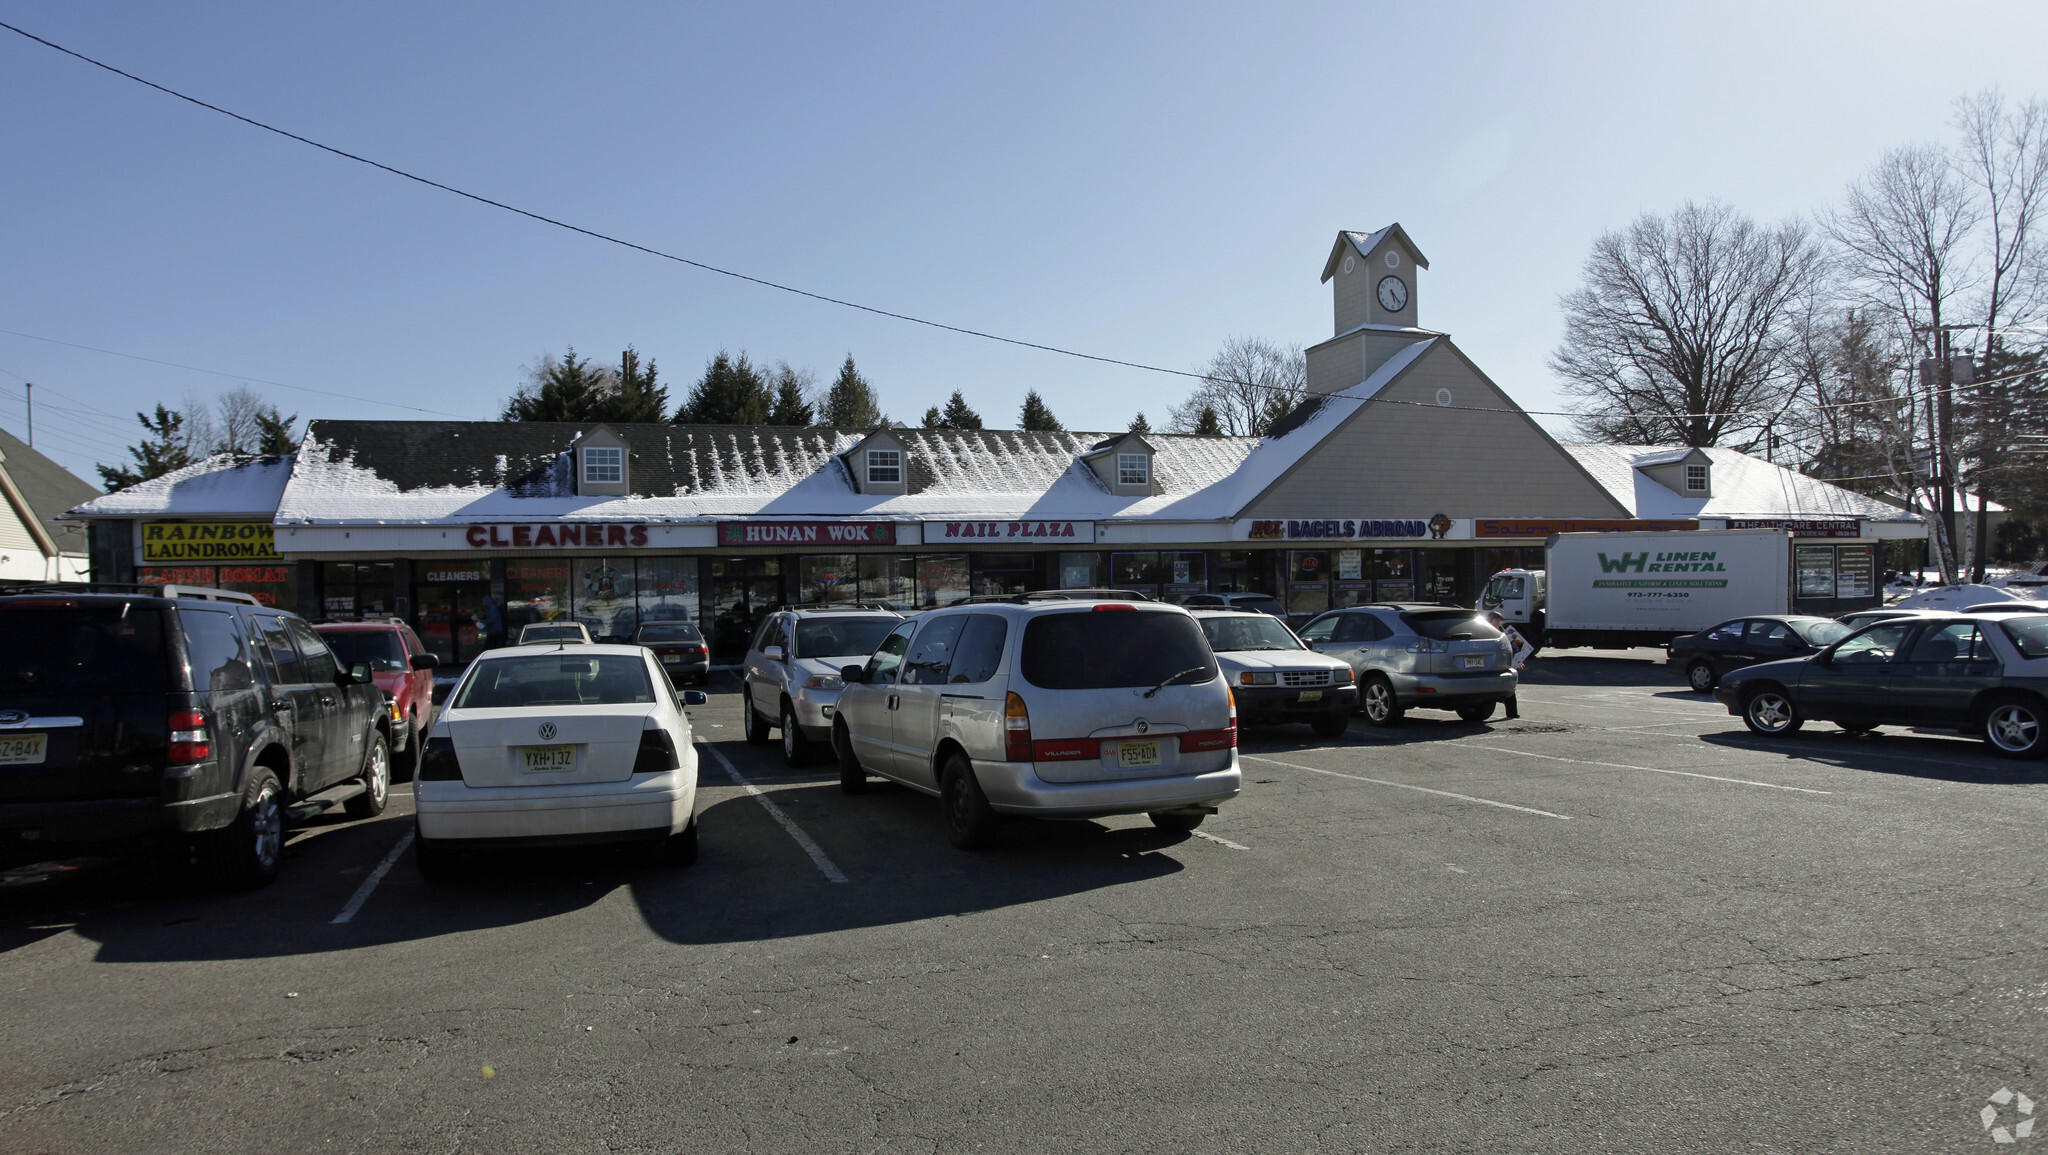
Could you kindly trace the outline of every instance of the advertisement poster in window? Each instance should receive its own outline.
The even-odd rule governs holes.
[[[1359,580],[1363,575],[1363,550],[1355,549],[1337,550],[1337,579],[1342,580]]]
[[[594,638],[630,638],[637,626],[632,560],[580,559],[575,562],[576,578],[574,585],[576,619],[584,624]]]
[[[1829,598],[1835,596],[1835,548],[1831,546],[1796,546],[1795,553],[1796,596],[1803,598]]]
[[[699,615],[699,572],[696,558],[643,558],[637,560],[638,571],[637,592],[639,618],[642,623],[696,620]]]
[[[1874,576],[1874,547],[1867,545],[1837,547],[1837,564],[1835,582],[1835,595],[1839,598],[1864,598],[1875,594]]]

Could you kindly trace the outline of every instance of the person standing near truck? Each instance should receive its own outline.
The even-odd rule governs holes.
[[[1510,663],[1517,675],[1517,686],[1523,668],[1535,651],[1521,633],[1505,621],[1501,613],[1494,611],[1487,615],[1489,622],[1502,632],[1511,649]],[[1505,719],[1516,719],[1519,715],[1516,697],[1512,695],[1505,701]]]

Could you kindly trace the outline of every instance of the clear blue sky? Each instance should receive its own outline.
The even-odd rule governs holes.
[[[89,4],[0,0],[0,19],[217,104],[480,193],[712,263],[889,309],[1129,360],[1192,369],[1233,333],[1308,344],[1331,335],[1330,298],[1316,277],[1336,231],[1401,221],[1433,263],[1418,289],[1422,324],[1444,329],[1525,407],[1558,408],[1545,358],[1560,334],[1558,304],[1597,232],[1690,199],[1720,198],[1764,219],[1823,209],[1889,145],[1943,136],[1954,97],[1992,83],[2019,97],[2042,93],[2048,6],[2037,3],[1401,4],[443,4]],[[400,404],[489,419],[539,354],[566,348],[611,359],[629,342],[656,359],[676,398],[721,347],[830,374],[851,351],[895,418],[911,420],[959,387],[994,426],[1013,426],[1024,391],[1036,387],[1070,429],[1121,429],[1138,409],[1160,421],[1187,382],[968,339],[752,287],[557,231],[339,160],[183,104],[0,31],[0,328],[360,397],[358,402],[264,387],[301,417],[407,417]],[[37,445],[86,478],[138,436],[133,410],[233,381],[0,334],[0,425],[22,432],[21,377],[38,383]]]

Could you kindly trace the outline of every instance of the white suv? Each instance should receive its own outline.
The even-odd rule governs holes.
[[[759,626],[741,671],[745,736],[750,743],[766,743],[771,729],[780,727],[785,761],[793,767],[807,763],[818,746],[830,737],[835,707],[842,689],[840,670],[846,663],[865,660],[903,618],[900,614],[875,607],[842,606],[833,608],[787,609],[770,614]]]
[[[831,735],[846,793],[861,793],[871,773],[940,798],[952,842],[965,850],[991,843],[1000,815],[1080,818],[1145,812],[1163,830],[1189,831],[1240,791],[1235,700],[1200,629],[1188,611],[1167,604],[1027,595],[952,606],[900,624],[863,666],[847,666]]]

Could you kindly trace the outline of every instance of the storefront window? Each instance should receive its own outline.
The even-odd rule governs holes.
[[[700,615],[698,558],[692,557],[674,557],[656,558],[644,557],[637,560],[637,602],[639,623],[682,621],[695,621]]]
[[[986,554],[975,557],[975,594],[983,596],[1022,593],[1036,588],[1036,555],[1026,554]]]
[[[967,554],[921,556],[917,558],[917,604],[919,608],[928,609],[950,605],[970,595],[969,582],[969,566]]]
[[[1839,598],[1867,598],[1875,595],[1874,547],[1870,545],[1846,545],[1837,547],[1836,582],[1835,596]]]
[[[1827,545],[1815,546],[1796,546],[1794,550],[1794,563],[1797,598],[1831,598],[1835,596],[1836,581],[1835,566],[1835,547]]]
[[[576,620],[582,622],[595,640],[630,640],[638,624],[635,589],[634,558],[574,560],[573,610]]]
[[[289,562],[255,565],[224,565],[217,567],[216,584],[218,588],[251,594],[262,604],[296,612],[299,608],[298,564]]]
[[[1162,557],[1162,567],[1166,593],[1170,600],[1177,600],[1190,594],[1208,592],[1206,554],[1195,552],[1165,553]]]
[[[506,561],[506,622],[508,633],[516,638],[518,630],[525,624],[567,619],[571,608],[570,585],[571,571],[570,562],[565,559],[514,559]]]
[[[1112,553],[1110,566],[1111,586],[1115,588],[1130,589],[1155,595],[1161,582],[1162,567],[1161,554],[1154,552]]]
[[[1319,613],[1331,608],[1330,574],[1332,569],[1330,551],[1289,551],[1287,567],[1288,577],[1287,608],[1290,615],[1305,615]]]
[[[216,569],[211,566],[189,566],[185,567],[146,567],[137,569],[137,579],[140,584],[155,585],[173,584],[189,586],[214,587],[217,580]]]
[[[329,619],[356,619],[391,615],[394,592],[392,564],[387,562],[327,562],[320,565],[323,614]]]
[[[488,568],[482,564],[426,563],[416,570],[414,626],[424,644],[447,665],[460,665],[488,646],[495,613],[490,603]]]
[[[1101,588],[1099,575],[1102,567],[1102,555],[1094,552],[1068,552],[1059,555],[1058,588],[1067,589],[1080,589]]]
[[[1371,552],[1370,568],[1374,583],[1374,598],[1378,601],[1414,601],[1414,586],[1411,551],[1376,549]]]
[[[907,610],[916,607],[916,559],[908,556],[894,555],[862,555],[859,559],[860,601],[882,604],[892,609]]]
[[[1435,602],[1439,604],[1456,604],[1463,600],[1460,596],[1458,572],[1461,551],[1450,549],[1425,549],[1417,551],[1417,596],[1419,600]]]

